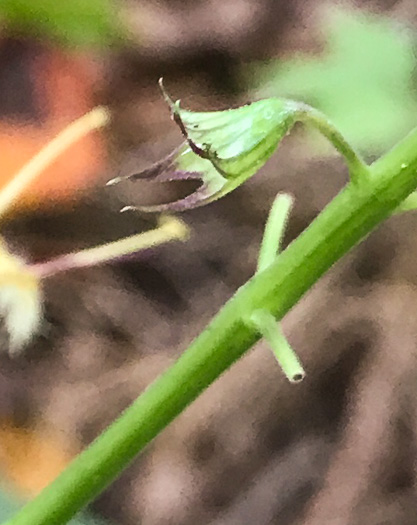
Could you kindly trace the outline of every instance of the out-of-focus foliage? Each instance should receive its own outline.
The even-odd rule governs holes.
[[[381,17],[343,10],[331,10],[328,14],[324,32],[326,40],[326,49],[320,57],[297,56],[286,60],[275,60],[269,64],[256,66],[252,73],[258,85],[260,96],[287,96],[307,102],[322,110],[350,140],[361,149],[370,153],[377,153],[388,148],[409,131],[414,124],[417,111],[417,96],[412,83],[412,75],[417,63],[414,48],[417,39],[408,29]]]
[[[67,0],[63,1],[51,0],[0,0],[0,19],[10,32],[34,36],[43,39],[50,39],[68,47],[102,47],[114,43],[123,37],[123,33],[117,15],[115,6],[112,0]]]

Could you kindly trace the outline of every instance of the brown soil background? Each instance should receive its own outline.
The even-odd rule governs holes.
[[[297,386],[287,384],[267,347],[261,343],[224,375],[150,445],[93,507],[119,524],[168,525],[287,525],[415,524],[416,520],[417,396],[417,233],[415,213],[390,219],[326,275],[282,322],[286,334],[305,364],[309,376]],[[88,444],[162,371],[181,353],[220,307],[255,271],[257,252],[268,210],[277,191],[290,191],[296,200],[285,243],[290,242],[339,190],[348,177],[341,160],[313,156],[296,132],[255,178],[222,201],[181,215],[194,232],[189,243],[164,245],[117,264],[60,275],[45,283],[46,319],[44,331],[21,358],[0,357],[0,408],[4,421],[57,434],[74,451]],[[320,45],[317,32],[304,29],[318,16],[318,3],[238,0],[201,2],[131,2],[124,6],[142,39],[141,46],[108,58],[106,79],[96,98],[111,105],[116,115],[109,137],[112,164],[102,180],[155,160],[180,139],[158,94],[156,82],[162,71],[171,92],[187,101],[191,107],[228,107],[251,97],[240,90],[239,67],[251,58],[282,55],[294,49],[315,51]],[[113,189],[98,188],[69,210],[45,209],[12,219],[5,233],[18,247],[38,258],[115,238],[154,225],[154,217],[117,214],[122,204],[172,196],[172,189],[139,185]],[[358,6],[417,21],[417,9],[413,2],[360,2]]]

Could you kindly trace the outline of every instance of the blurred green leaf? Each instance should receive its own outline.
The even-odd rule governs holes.
[[[69,47],[103,47],[116,42],[124,36],[121,28],[121,24],[118,19],[115,5],[112,0],[67,0],[63,1],[55,0],[0,0],[0,18],[10,32],[28,34],[43,39],[51,39]]]
[[[413,127],[417,110],[417,97],[412,85],[412,76],[416,66],[416,58],[414,53],[415,37],[411,32],[387,19],[354,11],[332,9],[328,15],[324,31],[326,42],[326,51],[319,57],[300,56],[287,60],[276,60],[269,64],[257,65],[252,72],[257,81],[260,96],[288,96],[311,104],[325,113],[353,144],[364,151],[377,153],[390,147]]]

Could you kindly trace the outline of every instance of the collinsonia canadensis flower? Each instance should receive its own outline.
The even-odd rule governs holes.
[[[11,252],[0,236],[0,315],[3,319],[8,336],[9,354],[16,354],[27,344],[40,327],[42,319],[42,297],[41,288],[42,280],[58,273],[72,269],[100,264],[171,240],[187,240],[189,230],[183,222],[173,217],[160,217],[158,228],[78,252],[66,254],[42,263],[30,264]],[[6,214],[29,184],[63,151],[90,131],[106,125],[109,120],[108,112],[103,108],[97,108],[67,127],[29,162],[0,192],[0,217]]]
[[[10,252],[1,238],[0,241],[0,314],[3,318],[6,330],[9,335],[9,345],[11,353],[23,347],[32,336],[38,329],[42,315],[40,280],[21,259]]]
[[[218,199],[235,189],[258,171],[273,153],[281,140],[290,130],[297,118],[299,107],[296,102],[272,98],[259,101],[234,109],[222,111],[196,112],[182,109],[179,101],[173,102],[166,93],[160,80],[160,86],[171,111],[173,119],[178,125],[186,141],[168,156],[144,171],[123,177],[118,177],[108,182],[109,186],[127,179],[135,180],[144,179],[159,182],[186,180],[200,180],[202,184],[195,192],[180,200],[161,205],[137,207],[141,211],[179,211],[203,205]],[[132,206],[127,206],[124,210],[136,207]]]
[[[161,79],[160,86],[164,97],[170,108],[173,120],[177,123],[186,141],[165,158],[141,172],[115,178],[109,181],[108,186],[127,180],[146,179],[155,182],[186,180],[198,180],[202,183],[196,191],[182,199],[164,204],[151,206],[126,206],[122,211],[133,209],[144,211],[180,211],[204,205],[220,198],[229,193],[242,184],[259,170],[274,152],[281,141],[297,121],[311,125],[323,134],[344,157],[349,169],[353,182],[368,177],[368,169],[361,157],[327,118],[317,110],[303,103],[279,98],[264,99],[238,108],[221,111],[195,112],[184,109],[180,106],[180,101],[173,102],[165,91]]]

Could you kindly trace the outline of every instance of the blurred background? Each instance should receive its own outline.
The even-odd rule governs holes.
[[[3,187],[23,164],[68,123],[100,103],[109,106],[113,116],[111,126],[78,142],[42,175],[2,222],[2,234],[16,253],[34,262],[152,228],[157,216],[118,212],[126,204],[165,202],[190,190],[186,186],[137,183],[105,188],[107,179],[146,167],[182,141],[159,92],[156,81],[163,75],[168,92],[190,109],[225,109],[270,95],[291,97],[310,103],[325,112],[369,161],[379,156],[417,124],[416,55],[417,4],[412,0],[384,0],[331,3],[318,0],[88,0],[1,0],[0,7],[0,183]],[[83,524],[105,522],[123,525],[285,525],[412,524],[416,523],[417,395],[417,216],[412,213],[392,218],[329,272],[283,321],[284,331],[306,366],[308,376],[300,385],[288,385],[268,348],[260,343],[175,421],[90,508]],[[111,265],[74,271],[44,281],[44,318],[40,332],[20,356],[9,358],[7,336],[3,333],[0,360],[0,518],[4,519],[22,502],[36,494],[182,352],[227,299],[254,273],[263,228],[271,202],[280,190],[296,196],[285,243],[297,236],[348,180],[343,162],[317,134],[297,128],[258,175],[221,201],[181,214],[193,232],[190,242],[157,247]]]

